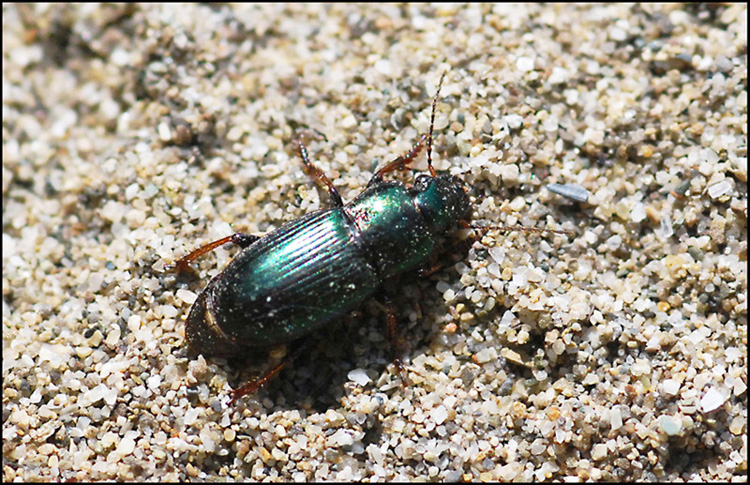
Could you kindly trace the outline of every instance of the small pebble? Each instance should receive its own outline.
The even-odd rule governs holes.
[[[534,59],[527,57],[519,57],[516,62],[516,66],[520,72],[526,72],[530,71],[534,69]]]
[[[575,201],[584,203],[588,201],[590,194],[584,187],[574,184],[557,184],[553,183],[551,184],[547,184],[546,188],[552,192]]]
[[[725,179],[708,187],[708,192],[709,196],[713,199],[717,199],[731,192],[733,188],[733,186],[729,179]]]
[[[676,380],[670,379],[665,379],[662,383],[662,389],[666,395],[670,396],[674,396],[678,393],[680,388],[680,384]]]
[[[501,167],[500,176],[505,186],[512,186],[516,185],[519,181],[520,170],[517,165],[512,164],[510,165],[504,165]]]
[[[664,415],[666,416],[662,416],[660,422],[662,431],[664,431],[667,435],[671,436],[675,436],[681,433],[682,427],[682,421],[672,416],[668,416]]]
[[[366,386],[371,380],[364,369],[358,369],[351,370],[347,375],[348,379],[352,381],[361,386]]]
[[[705,413],[709,413],[716,410],[722,406],[726,402],[726,397],[721,393],[715,389],[711,388],[704,394],[700,401],[701,410]]]

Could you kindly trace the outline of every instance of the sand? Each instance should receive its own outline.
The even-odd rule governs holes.
[[[238,6],[174,5],[3,5],[3,481],[262,480],[623,481],[747,480],[747,14],[745,5],[524,5],[336,5]],[[431,100],[441,73],[447,72],[436,112],[434,157],[436,169],[459,176],[471,186],[474,224],[514,227],[486,232],[474,242],[466,229],[451,237],[452,248],[438,258],[444,269],[428,277],[409,277],[393,284],[410,385],[403,387],[391,359],[383,311],[372,302],[313,336],[305,353],[266,388],[229,406],[229,391],[278,361],[283,349],[241,360],[187,358],[183,322],[200,290],[238,251],[227,246],[193,263],[199,278],[179,277],[167,266],[198,246],[238,231],[261,235],[329,203],[325,192],[306,176],[292,143],[295,129],[312,128],[326,137],[309,141],[310,156],[331,179],[346,202],[361,192],[377,167],[405,153],[428,130]],[[393,176],[410,183],[414,172]],[[519,230],[520,226],[568,233]],[[427,167],[422,155],[416,173]]]

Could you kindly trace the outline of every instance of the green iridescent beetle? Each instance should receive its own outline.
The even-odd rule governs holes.
[[[232,356],[254,348],[265,348],[302,339],[330,321],[351,311],[372,297],[388,278],[426,265],[445,235],[470,217],[471,206],[466,185],[457,177],[437,174],[431,162],[432,137],[436,104],[445,74],[443,72],[433,101],[429,135],[421,137],[409,152],[389,163],[374,174],[365,190],[351,202],[344,204],[333,184],[309,159],[301,136],[297,140],[299,152],[308,173],[327,186],[333,207],[311,213],[288,223],[262,237],[239,233],[208,244],[192,252],[176,263],[182,270],[195,258],[227,242],[232,242],[243,248],[227,267],[210,281],[194,303],[187,318],[185,331],[191,355]],[[429,174],[419,175],[412,186],[382,179],[386,173],[407,169],[427,142]],[[262,377],[234,391],[232,401],[255,390],[276,374],[287,361],[284,361]],[[389,312],[389,336],[395,335],[395,319],[391,308]]]

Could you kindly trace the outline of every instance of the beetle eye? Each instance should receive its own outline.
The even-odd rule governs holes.
[[[434,178],[428,175],[422,174],[418,175],[413,185],[412,192],[414,194],[418,193],[423,192],[427,189],[432,182]]]
[[[454,185],[464,191],[464,193],[468,194],[469,192],[469,188],[467,184],[460,178],[455,176],[454,175],[451,179]]]

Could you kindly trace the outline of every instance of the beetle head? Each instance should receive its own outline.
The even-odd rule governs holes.
[[[457,177],[445,174],[434,177],[426,175],[418,176],[411,191],[416,205],[420,212],[427,221],[434,233],[442,233],[454,226],[461,220],[469,219],[471,207],[466,184]]]

